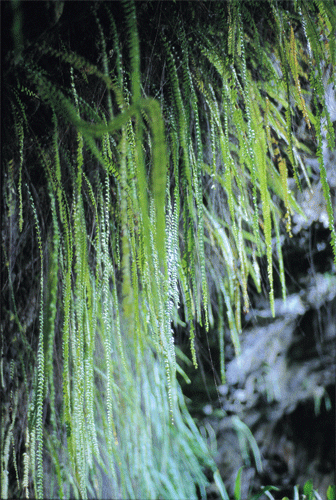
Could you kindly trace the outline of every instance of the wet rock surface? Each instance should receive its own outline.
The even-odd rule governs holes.
[[[234,357],[229,334],[226,339],[226,384],[221,386],[216,377],[216,354],[211,355],[212,374],[203,377],[208,385],[212,377],[212,391],[209,385],[202,397],[210,402],[203,407],[203,417],[199,416],[199,425],[213,452],[228,493],[232,499],[238,470],[243,466],[241,498],[246,500],[263,486],[270,485],[277,486],[280,491],[273,493],[275,499],[286,497],[293,498],[295,485],[300,485],[300,491],[307,480],[311,480],[321,498],[325,500],[328,486],[335,483],[335,421],[336,337],[336,272],[331,248],[327,209],[319,174],[317,158],[306,158],[306,164],[316,176],[311,185],[296,195],[305,215],[294,214],[292,222],[293,238],[283,237],[283,250],[288,293],[285,304],[279,297],[275,302],[275,319],[271,314],[267,300],[260,297],[254,298],[253,307],[245,318],[245,324],[241,338],[241,353],[238,358]],[[333,151],[328,148],[324,136],[323,153],[334,216],[336,221],[336,144]],[[327,92],[328,108],[336,129],[336,95],[333,85],[329,85]],[[216,485],[211,485],[208,492],[208,500],[218,500]],[[201,389],[199,383],[195,393]]]
[[[238,471],[242,466],[242,499],[248,499],[254,493],[260,491],[261,486],[272,485],[279,488],[279,492],[273,492],[274,498],[294,497],[294,486],[299,485],[301,491],[306,481],[310,479],[321,498],[325,500],[328,486],[335,483],[335,401],[336,355],[336,275],[330,244],[330,236],[325,230],[324,222],[320,218],[310,217],[307,209],[309,223],[283,244],[288,284],[288,295],[285,303],[279,297],[275,302],[275,319],[271,313],[267,300],[261,297],[255,297],[253,307],[246,316],[241,341],[241,353],[238,358],[234,356],[229,331],[226,340],[226,384],[220,385],[218,374],[218,362],[215,348],[212,353],[211,368],[195,381],[188,395],[192,401],[191,409],[194,413],[203,434],[212,449],[229,496],[233,498],[234,486]],[[219,498],[216,486],[212,484],[208,491],[208,500],[215,500]],[[335,203],[335,191],[331,192]]]
[[[311,278],[304,294],[288,296],[287,305],[279,305],[277,318],[266,325],[256,325],[244,332],[241,355],[227,364],[227,384],[218,388],[220,396],[220,407],[225,413],[221,419],[211,414],[206,417],[206,425],[210,425],[216,434],[217,446],[216,459],[229,494],[233,494],[235,478],[240,467],[244,466],[242,498],[248,498],[249,494],[264,485],[273,485],[280,488],[279,497],[293,496],[293,487],[297,484],[302,486],[308,479],[312,479],[322,498],[326,498],[327,485],[334,483],[335,458],[335,400],[336,276],[317,275]],[[267,311],[261,311],[264,322]]]

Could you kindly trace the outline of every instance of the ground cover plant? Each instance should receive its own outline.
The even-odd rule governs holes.
[[[236,355],[240,353],[241,315],[250,309],[249,291],[267,294],[273,313],[275,296],[287,297],[281,246],[283,235],[291,236],[291,215],[302,212],[287,180],[294,177],[298,192],[317,173],[305,165],[304,155],[316,154],[328,214],[329,240],[336,264],[336,237],[332,196],[323,157],[323,139],[331,150],[335,148],[335,131],[325,100],[325,85],[335,83],[335,39],[336,11],[332,2],[300,0],[280,3],[270,0],[264,3],[236,1],[222,3],[128,2],[43,2],[38,14],[29,3],[14,1],[5,6],[8,40],[4,48],[3,115],[2,251],[3,297],[1,371],[2,423],[1,498],[205,498],[209,478],[216,483],[220,497],[229,498],[212,456],[187,408],[176,374],[187,379],[179,361],[186,355],[175,345],[176,333],[182,330],[189,340],[191,360],[196,369],[199,362],[197,346],[216,323],[221,377],[225,383],[224,328],[229,328]],[[308,141],[297,139],[298,116],[303,117]],[[40,33],[33,32],[37,16],[44,15],[46,23]]]

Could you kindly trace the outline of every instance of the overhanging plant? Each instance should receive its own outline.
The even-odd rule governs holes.
[[[283,298],[286,292],[280,238],[283,227],[290,233],[291,213],[300,209],[286,183],[291,171],[298,184],[310,181],[300,154],[308,148],[296,138],[292,127],[297,107],[303,115],[307,128],[316,129],[317,150],[328,211],[332,247],[336,260],[336,244],[332,204],[322,157],[322,129],[325,125],[329,147],[333,145],[334,133],[324,98],[322,60],[335,64],[335,10],[322,2],[295,2],[290,12],[270,0],[268,6],[275,44],[259,36],[253,11],[243,2],[222,3],[215,13],[211,7],[207,15],[216,16],[217,32],[197,7],[188,5],[195,24],[189,32],[183,16],[176,14],[176,23],[158,33],[151,51],[165,63],[153,66],[153,83],[144,87],[135,3],[123,2],[126,46],[121,45],[112,6],[92,7],[92,23],[96,26],[101,65],[95,65],[66,48],[41,43],[18,61],[17,85],[8,90],[15,138],[5,157],[6,236],[4,240],[8,270],[10,348],[16,338],[33,363],[27,367],[22,353],[2,369],[2,384],[9,392],[11,412],[6,413],[3,426],[2,495],[78,497],[151,498],[196,498],[198,493],[205,498],[207,481],[203,468],[211,468],[223,498],[227,496],[213,460],[185,406],[175,372],[181,370],[175,357],[173,324],[184,324],[189,333],[193,363],[197,366],[195,339],[196,325],[213,326],[217,309],[225,311],[235,349],[239,354],[240,312],[249,308],[249,280],[261,291],[260,257],[266,255],[270,305],[274,308],[273,239],[279,262]],[[13,271],[24,259],[19,252],[28,236],[37,243],[33,259],[37,322],[31,322],[16,305],[20,280]],[[50,134],[46,144],[32,134],[32,115],[26,102],[31,99],[50,114]],[[60,66],[68,84],[61,84],[50,69],[51,61]],[[42,176],[37,180],[28,161],[31,149]],[[307,41],[307,49],[294,34],[300,26]],[[222,362],[221,375],[225,379],[222,330],[219,335]],[[102,91],[97,100],[91,103],[89,96],[94,86]],[[110,37],[103,31],[102,10],[109,21]],[[313,87],[313,107],[304,100]],[[162,70],[160,90],[153,84]],[[315,31],[313,19],[317,22],[323,36]]]

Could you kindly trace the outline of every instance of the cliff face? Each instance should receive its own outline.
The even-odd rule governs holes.
[[[283,242],[288,285],[288,295],[285,303],[280,299],[275,300],[275,318],[272,317],[266,301],[261,298],[255,300],[254,307],[246,316],[241,342],[241,356],[233,358],[228,345],[226,373],[227,383],[214,390],[214,403],[206,405],[203,410],[207,415],[203,421],[205,435],[210,436],[209,428],[213,429],[216,440],[218,465],[229,494],[233,494],[236,475],[240,467],[244,467],[242,475],[242,498],[248,498],[248,494],[264,485],[274,485],[280,488],[279,497],[287,496],[292,499],[295,485],[302,487],[310,478],[322,498],[326,498],[327,486],[335,483],[335,439],[336,275],[324,221],[325,205],[319,203],[319,182],[303,192],[301,198],[306,218],[294,217],[293,237]],[[331,181],[334,170],[333,153],[325,160]],[[333,206],[335,211],[335,186],[332,185]],[[216,498],[216,494],[210,492],[210,498]]]
[[[296,293],[288,297],[286,307],[279,308],[276,319],[265,325],[258,325],[257,312],[255,317],[256,325],[245,331],[240,358],[231,361],[227,368],[227,386],[219,387],[220,392],[226,393],[221,398],[222,409],[227,413],[219,422],[209,421],[216,430],[218,445],[217,459],[226,484],[231,485],[231,491],[238,468],[244,465],[243,480],[246,498],[250,487],[272,484],[281,488],[281,495],[293,496],[293,487],[297,484],[302,485],[311,478],[322,497],[326,498],[326,487],[334,482],[335,418],[335,351],[336,329],[336,277],[318,274],[307,279],[307,287],[300,296]],[[260,455],[250,459],[251,445],[236,417],[250,429],[259,447]],[[259,310],[259,314],[266,316],[267,311]]]
[[[246,316],[241,341],[241,355],[235,359],[228,331],[226,335],[226,385],[213,384],[219,367],[215,349],[210,363],[211,368],[205,378],[207,390],[202,393],[202,381],[195,382],[194,399],[192,387],[187,394],[194,403],[193,408],[197,413],[202,405],[198,404],[203,399],[203,415],[200,419],[200,425],[210,445],[215,450],[217,463],[228,491],[232,496],[238,470],[242,466],[242,498],[246,498],[263,485],[274,485],[280,489],[274,498],[293,497],[295,485],[303,486],[310,478],[322,499],[326,497],[327,486],[335,483],[335,397],[336,357],[336,272],[330,245],[326,206],[319,177],[317,159],[307,157],[307,163],[316,174],[316,181],[297,195],[305,215],[293,215],[292,238],[286,237],[282,239],[287,285],[287,299],[285,303],[279,297],[275,302],[275,319],[271,314],[267,301],[259,296],[253,298],[253,307]],[[336,209],[335,152],[325,147],[323,152],[335,217]],[[331,85],[327,90],[330,112],[335,121],[335,89]],[[217,499],[215,487],[209,489],[209,498]]]

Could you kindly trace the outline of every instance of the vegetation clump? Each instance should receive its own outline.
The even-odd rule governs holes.
[[[1,380],[2,408],[1,497],[70,498],[205,498],[209,470],[222,498],[228,497],[215,462],[186,406],[176,374],[187,378],[180,365],[181,352],[175,344],[176,331],[183,329],[189,337],[191,362],[197,367],[199,335],[217,324],[221,379],[225,382],[224,325],[228,326],[236,354],[240,354],[241,314],[250,310],[250,291],[266,291],[274,315],[275,296],[287,297],[281,235],[291,236],[293,213],[303,213],[287,181],[293,177],[298,190],[310,185],[313,170],[305,165],[304,155],[313,152],[296,134],[299,113],[308,134],[314,133],[313,151],[317,156],[333,255],[336,264],[336,237],[331,192],[324,163],[323,148],[334,149],[335,133],[325,99],[325,80],[334,85],[336,10],[331,2],[300,0],[283,4],[268,0],[262,10],[259,2],[230,1],[222,3],[104,2],[71,3],[44,2],[41,8],[58,9],[39,35],[28,28],[38,14],[28,2],[12,1],[5,10],[12,40],[4,57],[4,85],[3,210],[2,245],[5,301],[2,325]]]

